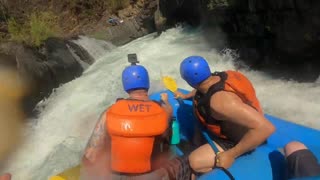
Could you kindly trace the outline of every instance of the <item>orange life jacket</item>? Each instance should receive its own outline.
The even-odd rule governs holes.
[[[245,103],[256,109],[259,113],[263,114],[263,112],[259,102],[256,96],[255,91],[251,83],[244,75],[239,72],[235,71],[227,71],[223,72],[216,72],[211,75],[215,76],[219,76],[221,80],[217,83],[211,86],[206,94],[202,94],[198,90],[194,98],[194,107],[195,113],[200,122],[205,126],[213,133],[218,137],[228,139],[223,133],[221,129],[221,121],[215,119],[211,116],[210,99],[216,92],[221,91],[225,91],[232,92],[239,96],[242,100]]]
[[[146,101],[121,99],[119,100],[106,111],[106,127],[111,139],[111,167],[113,171],[124,173],[144,173],[151,170],[151,157],[155,136],[160,135],[168,128],[168,116],[164,109],[157,103],[153,101]]]

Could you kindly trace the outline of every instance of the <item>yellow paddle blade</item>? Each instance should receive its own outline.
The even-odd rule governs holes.
[[[163,82],[166,88],[172,92],[176,92],[178,88],[177,85],[176,81],[171,77],[167,76],[163,76],[162,79]]]
[[[54,176],[49,179],[51,180],[66,180],[66,179],[59,176]]]
[[[50,177],[50,180],[79,180],[80,178],[80,173],[81,165],[78,165],[69,169],[67,169],[64,171],[55,176]]]

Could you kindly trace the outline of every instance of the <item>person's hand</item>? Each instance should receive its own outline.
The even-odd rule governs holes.
[[[230,154],[230,151],[225,151],[223,152],[219,152],[216,156],[216,166],[221,167],[223,167],[227,169],[227,168],[231,167],[233,163],[235,160],[234,154],[233,156],[231,152]]]
[[[185,97],[186,95],[179,91],[175,91],[177,92],[174,92],[174,96],[176,99],[181,98],[181,99],[185,99]]]
[[[162,101],[166,103],[168,102],[168,94],[166,93],[161,93],[160,96]]]

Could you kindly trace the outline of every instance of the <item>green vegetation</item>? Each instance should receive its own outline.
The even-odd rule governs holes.
[[[59,2],[55,1],[51,1],[50,6],[39,3],[35,0],[25,1],[10,1],[6,4],[1,3],[2,1],[0,0],[0,28],[5,30],[0,32],[0,39],[12,40],[21,43],[27,44],[27,45],[39,47],[47,38],[62,35],[62,29],[67,32],[64,35],[71,32],[72,33],[76,32],[82,25],[100,20],[106,13],[108,14],[117,13],[118,10],[125,8],[130,5],[130,0],[68,0]],[[60,14],[54,14],[51,12],[60,12]],[[101,37],[101,34],[95,35]],[[71,19],[72,23],[68,24]]]
[[[127,7],[129,4],[129,0],[92,0],[88,1],[78,0],[71,0],[69,1],[65,1],[67,7],[75,14],[85,17],[99,16],[100,15],[107,9],[108,9],[114,12],[120,9]]]
[[[23,25],[18,24],[14,18],[10,18],[8,22],[8,30],[10,34],[12,40],[16,41],[21,42],[25,41],[25,37],[23,37],[27,34],[24,30],[24,29]]]
[[[33,46],[39,47],[47,38],[59,35],[58,20],[57,16],[50,12],[39,12],[37,13],[33,13],[30,15],[25,23],[18,23],[14,18],[10,18],[8,22],[8,30],[10,34],[12,40],[19,42],[20,42]]]

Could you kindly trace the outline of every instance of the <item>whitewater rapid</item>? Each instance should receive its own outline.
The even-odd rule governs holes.
[[[76,42],[84,47],[97,58],[96,62],[85,71],[82,76],[56,89],[52,95],[38,105],[40,112],[39,118],[31,120],[25,130],[25,141],[12,156],[2,172],[12,172],[14,180],[43,180],[67,168],[79,163],[84,147],[99,116],[116,98],[125,96],[121,84],[121,71],[128,65],[127,54],[136,53],[141,64],[148,68],[151,81],[150,93],[164,89],[160,79],[160,74],[173,76],[177,81],[180,88],[191,89],[185,82],[180,79],[179,71],[179,64],[183,58],[192,55],[200,55],[207,59],[213,71],[219,71],[236,68],[235,63],[235,54],[230,50],[218,52],[206,43],[206,39],[201,35],[201,31],[192,31],[179,28],[174,28],[163,33],[158,37],[153,34],[143,37],[121,47],[110,46],[85,37]],[[320,129],[320,88],[318,83],[300,83],[273,79],[265,73],[249,70],[241,71],[247,75],[254,85],[265,112],[297,123]],[[101,48],[101,44],[109,49]]]

